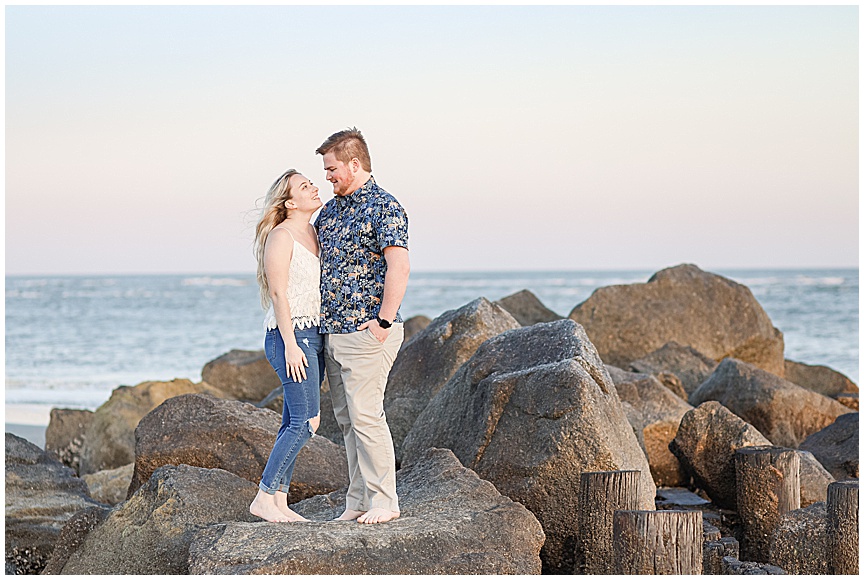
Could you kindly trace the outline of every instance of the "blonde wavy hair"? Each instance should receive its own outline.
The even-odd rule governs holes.
[[[257,261],[257,281],[259,286],[261,303],[264,309],[269,308],[271,301],[269,294],[269,286],[264,268],[264,251],[267,238],[274,227],[286,219],[289,210],[285,207],[285,202],[291,198],[290,177],[300,172],[290,168],[278,178],[269,189],[264,199],[263,208],[256,229],[254,251]]]

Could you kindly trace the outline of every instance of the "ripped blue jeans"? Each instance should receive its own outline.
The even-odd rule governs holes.
[[[309,364],[305,369],[307,378],[299,383],[294,381],[288,372],[285,357],[285,345],[279,329],[268,330],[265,339],[265,355],[282,382],[283,394],[283,406],[282,423],[272,450],[262,475],[259,487],[264,492],[272,495],[279,491],[288,493],[296,459],[301,449],[314,434],[309,421],[320,413],[320,388],[324,375],[323,338],[316,325],[306,329],[294,329],[294,335],[298,345],[303,351]]]

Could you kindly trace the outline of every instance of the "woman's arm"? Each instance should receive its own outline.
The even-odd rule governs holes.
[[[287,293],[290,265],[293,254],[293,239],[289,232],[277,228],[270,233],[265,244],[264,257],[264,266],[269,288],[269,295],[273,305],[278,328],[285,345],[285,357],[288,373],[297,382],[306,379],[305,367],[308,367],[308,361],[297,343],[294,335],[292,318]]]

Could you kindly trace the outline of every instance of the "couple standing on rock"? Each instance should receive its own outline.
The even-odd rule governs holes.
[[[344,437],[350,480],[344,513],[336,519],[373,524],[393,520],[400,514],[396,492],[394,447],[382,404],[388,375],[404,337],[399,309],[409,277],[407,214],[395,198],[378,186],[371,172],[371,159],[362,133],[354,128],[332,134],[315,152],[322,155],[327,180],[332,183],[335,197],[324,206],[313,227],[309,220],[322,205],[316,185],[295,170],[288,170],[269,188],[256,232],[257,277],[266,314],[265,354],[281,380],[284,398],[282,424],[262,476],[258,493],[250,507],[250,513],[272,522],[308,521],[288,507],[287,495],[298,452],[318,428],[320,417],[320,386],[327,372],[335,417]]]

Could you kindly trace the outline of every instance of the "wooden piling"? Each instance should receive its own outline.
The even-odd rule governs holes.
[[[612,551],[613,519],[615,510],[633,510],[637,508],[639,479],[642,472],[636,470],[622,470],[618,471],[582,472],[580,479],[579,513],[577,515],[577,541],[575,558],[576,566],[575,572],[579,574],[611,574],[614,568]]]
[[[763,563],[768,562],[770,541],[773,533],[780,521],[781,516],[787,512],[800,508],[800,461],[798,453],[792,449],[770,446],[757,446],[738,449],[735,454],[736,489],[738,513],[743,529],[743,540],[740,546],[744,560]]]
[[[614,574],[653,574],[698,575],[702,573],[703,536],[702,515],[701,511],[640,511],[616,511],[613,520],[613,544]]]
[[[858,479],[831,483],[828,487],[827,498],[827,523],[829,574],[857,575],[859,570],[858,487]]]

